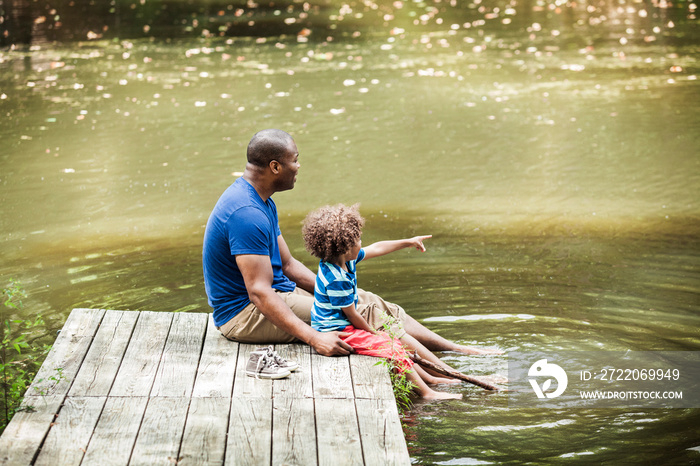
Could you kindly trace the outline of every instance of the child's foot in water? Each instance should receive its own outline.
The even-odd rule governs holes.
[[[445,392],[439,392],[431,390],[422,395],[423,399],[430,400],[439,400],[458,399],[462,399],[462,394],[458,394]]]

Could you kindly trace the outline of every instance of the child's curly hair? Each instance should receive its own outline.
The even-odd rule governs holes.
[[[332,206],[324,206],[308,214],[303,223],[302,232],[306,248],[310,253],[323,261],[333,261],[350,250],[360,238],[364,221],[359,212],[359,203],[349,207],[342,204]]]

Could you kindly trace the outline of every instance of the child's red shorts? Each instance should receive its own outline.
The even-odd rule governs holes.
[[[411,369],[413,363],[402,344],[398,339],[393,339],[386,333],[381,331],[373,334],[364,330],[358,329],[351,325],[341,331],[352,335],[341,338],[353,348],[357,354],[367,355],[377,357],[393,360],[398,370],[402,373]]]

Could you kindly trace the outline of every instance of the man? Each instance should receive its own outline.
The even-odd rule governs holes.
[[[279,228],[276,206],[271,197],[274,193],[293,189],[300,166],[298,150],[292,137],[284,131],[270,129],[257,132],[247,147],[247,163],[243,176],[236,180],[222,195],[213,210],[206,227],[203,249],[203,270],[206,290],[210,304],[214,310],[214,322],[224,336],[232,340],[247,343],[283,343],[299,340],[312,346],[321,355],[348,355],[353,349],[339,337],[339,332],[318,332],[309,326],[315,278],[315,274],[292,256]],[[397,305],[386,302],[373,293],[361,292],[360,302],[368,303],[368,308],[386,312],[400,322],[421,356],[439,362],[428,350],[457,351],[469,354],[493,353],[460,345],[444,339],[426,328],[409,316]],[[380,311],[371,320],[377,325]]]

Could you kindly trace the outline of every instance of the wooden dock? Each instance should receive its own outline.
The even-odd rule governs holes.
[[[331,358],[318,355],[304,344],[275,345],[279,355],[299,362],[301,368],[286,379],[271,381],[246,376],[243,369],[254,346],[227,341],[215,327],[210,314],[74,309],[26,395],[24,405],[34,409],[17,413],[0,438],[0,464],[17,465],[223,465],[312,465],[411,464],[386,368],[375,364],[377,359],[356,355]]]

